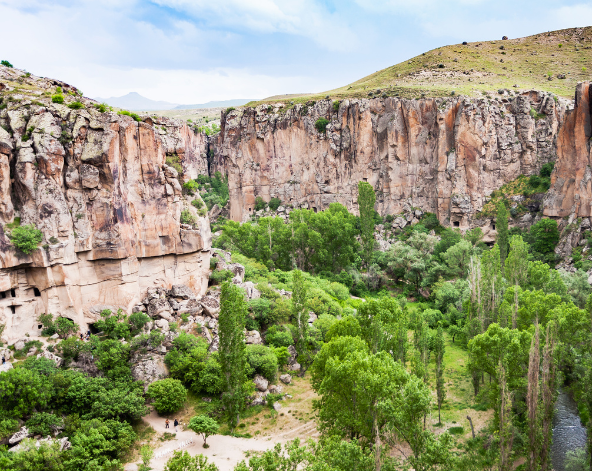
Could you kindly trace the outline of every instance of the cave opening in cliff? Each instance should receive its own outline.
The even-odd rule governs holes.
[[[494,225],[493,222],[491,226],[493,230],[497,230],[496,229],[495,223]]]
[[[35,287],[33,288],[34,292],[34,296],[36,297],[40,297],[41,295],[40,290],[37,288]]]
[[[10,291],[11,295],[11,297],[16,297],[16,293],[15,289],[11,289]]]
[[[90,330],[91,334],[95,335],[99,333],[100,331],[95,325],[94,323],[89,323],[88,326],[88,330]]]
[[[6,297],[6,293],[4,292],[0,292],[0,299],[5,299]]]
[[[16,306],[12,305],[14,306],[10,306],[11,312],[12,314],[16,314]]]
[[[460,221],[454,221],[453,224],[454,227],[460,227]]]

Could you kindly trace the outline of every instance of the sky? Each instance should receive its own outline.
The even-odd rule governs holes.
[[[579,0],[291,0],[0,0],[0,58],[36,75],[59,79],[78,87],[89,97],[113,97],[134,91],[152,99],[184,104],[239,98],[262,98],[278,94],[319,92],[339,87],[428,50],[449,44],[526,36],[540,32],[592,24],[592,3]]]

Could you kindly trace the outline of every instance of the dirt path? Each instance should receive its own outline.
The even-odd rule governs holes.
[[[208,438],[209,449],[203,448],[203,439],[191,430],[182,430],[181,425],[175,439],[166,441],[160,446],[154,450],[154,457],[166,450],[176,450],[182,442],[193,440],[193,444],[178,449],[189,452],[193,456],[199,454],[207,456],[209,461],[215,463],[221,471],[232,471],[239,462],[246,459],[245,452],[250,451],[264,451],[272,448],[277,443],[285,443],[288,439],[283,437],[259,439],[255,438],[247,439],[221,435],[212,436]],[[159,434],[166,432],[175,432],[171,421],[170,430],[165,429],[165,419],[160,416],[153,410],[150,414],[142,419],[151,426]],[[154,471],[163,471],[166,463],[173,454],[172,452],[158,458],[153,458],[150,465]],[[137,471],[137,463],[130,463],[125,466],[125,471]]]

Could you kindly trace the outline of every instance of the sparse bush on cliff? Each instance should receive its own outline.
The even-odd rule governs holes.
[[[94,107],[101,113],[103,113],[107,111],[108,107],[109,106],[104,103],[100,103],[102,104],[94,104]]]
[[[315,126],[318,132],[320,133],[324,133],[326,132],[326,128],[329,123],[329,121],[325,118],[320,118],[315,122]]]
[[[181,212],[180,221],[183,224],[187,224],[192,225],[196,223],[196,219],[189,209],[185,209]]]
[[[226,114],[230,113],[230,112],[235,110],[237,108],[233,107],[230,107],[226,109]]]
[[[199,190],[199,183],[195,180],[189,180],[183,184],[183,188],[188,194],[192,195],[196,194],[194,193]]]
[[[79,101],[75,101],[75,102],[69,104],[68,107],[72,109],[79,109],[84,108],[84,104]]]
[[[543,177],[550,177],[552,172],[554,168],[554,163],[552,162],[546,163],[548,164],[543,165],[540,171],[540,176]]]
[[[174,168],[180,175],[183,174],[183,169],[181,164],[181,160],[179,156],[175,154],[168,156],[167,157],[165,163],[170,167]],[[185,188],[185,183],[184,186]]]
[[[212,284],[221,285],[223,282],[231,280],[234,276],[233,272],[229,270],[221,270],[219,271],[215,271],[211,273],[210,278],[209,278],[212,283]]]
[[[131,117],[136,121],[139,122],[142,120],[140,116],[138,114],[130,112],[126,110],[122,110],[118,112],[118,115],[123,115]]]
[[[333,110],[334,112],[338,112],[340,104],[340,102],[338,101],[333,101],[332,107],[333,105]]]
[[[63,95],[58,93],[59,94],[56,94],[52,95],[52,102],[55,103],[59,104],[63,104],[64,100],[64,99]]]
[[[14,246],[23,253],[27,255],[37,249],[43,238],[43,235],[41,231],[35,228],[33,224],[30,225],[20,226],[13,229],[8,236]]]
[[[10,62],[6,60],[2,60],[0,63],[2,63],[0,64],[6,67],[13,68],[13,66]]]

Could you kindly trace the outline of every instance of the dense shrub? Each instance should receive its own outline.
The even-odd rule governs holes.
[[[265,377],[270,381],[274,381],[277,373],[278,365],[278,360],[272,349],[262,345],[248,345],[246,348],[247,360],[250,370],[250,375],[259,374]]]
[[[165,378],[167,379],[158,380],[148,386],[147,396],[154,400],[154,406],[158,413],[165,414],[176,412],[182,407],[187,395],[187,390],[179,380],[171,378]]]
[[[267,330],[265,337],[266,342],[270,345],[277,347],[288,347],[294,344],[294,340],[291,331],[282,326],[274,325]]]
[[[93,106],[101,113],[105,113],[108,109],[108,105],[104,104],[106,103],[102,103],[100,104],[94,104]]]
[[[79,101],[76,101],[69,104],[68,107],[72,109],[79,109],[84,108],[84,104]]]
[[[64,100],[64,96],[63,95],[58,93],[59,94],[56,94],[52,95],[52,102],[54,103],[63,104]]]
[[[540,171],[540,176],[543,177],[550,177],[552,172],[554,168],[554,164],[553,162],[549,162],[549,163],[543,165]]]
[[[315,122],[315,126],[318,132],[320,133],[324,133],[326,132],[326,128],[329,123],[329,121],[325,118],[320,118]]]
[[[35,228],[35,227],[32,223],[31,225],[19,226],[11,230],[10,234],[8,236],[14,246],[23,253],[28,255],[36,249],[43,239],[43,235],[41,231]]]
[[[130,112],[126,110],[121,110],[116,114],[132,117],[135,121],[140,122],[141,122],[141,118],[138,114]]]
[[[136,312],[129,315],[128,321],[133,330],[140,330],[150,321],[150,317],[146,314],[142,312]]]
[[[255,211],[263,210],[266,208],[267,204],[263,198],[259,196],[257,196],[255,200]]]
[[[183,184],[183,188],[188,194],[192,195],[196,194],[194,193],[199,190],[199,183],[195,180],[189,180]]]
[[[281,205],[281,201],[279,198],[275,197],[274,197],[272,198],[271,198],[268,205],[269,207],[272,211],[276,211],[279,207]]]
[[[9,68],[13,68],[13,66],[10,62],[6,60],[2,60],[0,63],[2,65]]]

